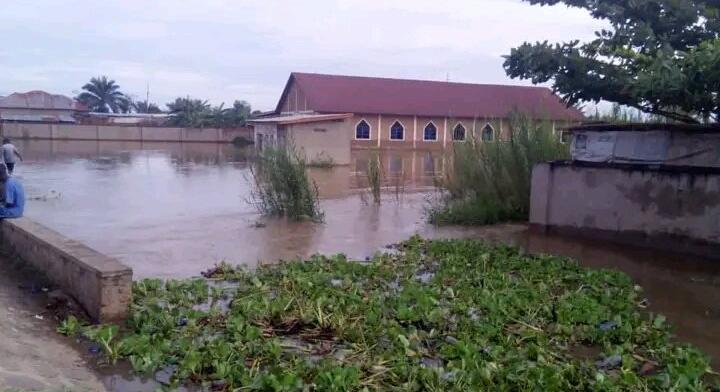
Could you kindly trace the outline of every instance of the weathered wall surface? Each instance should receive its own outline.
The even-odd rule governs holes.
[[[73,297],[88,313],[94,321],[103,322],[122,319],[126,316],[131,299],[132,270],[115,259],[104,255],[76,241],[67,238],[27,218],[0,221],[0,245],[45,274],[65,292]]]
[[[308,162],[319,161],[329,158],[336,164],[341,165],[349,165],[351,152],[350,143],[351,135],[347,130],[350,125],[350,118],[343,121],[331,121],[315,123],[309,123],[288,125],[288,135],[297,150],[305,154]]]
[[[535,225],[575,230],[607,236],[626,242],[651,245],[704,254],[711,252],[720,258],[720,171],[716,169],[669,167],[653,168],[637,165],[576,164],[564,163],[538,164],[533,171],[530,222]]]
[[[233,129],[199,128],[157,127],[126,126],[110,125],[106,126],[100,125],[59,124],[39,123],[25,123],[5,122],[0,125],[0,132],[3,136],[18,139],[86,140],[115,141],[146,141],[169,142],[202,142],[219,143],[232,142],[235,137],[242,136],[252,141],[252,130],[248,128]]]

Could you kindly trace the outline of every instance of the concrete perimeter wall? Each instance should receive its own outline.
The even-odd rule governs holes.
[[[657,166],[653,167],[633,164],[580,163],[576,161],[539,164],[533,169],[530,221],[532,225],[561,232],[572,232],[582,235],[659,248],[720,258],[720,169],[714,168]]]
[[[253,139],[252,129],[248,128],[228,129],[208,128],[147,127],[135,126],[89,125],[46,123],[21,123],[5,122],[0,125],[0,132],[2,136],[17,139],[85,140],[112,141],[142,141],[165,142],[196,142],[227,143],[232,142],[235,137],[242,136],[249,140]]]
[[[0,221],[0,245],[43,273],[62,290],[74,298],[87,312],[94,321],[102,323],[125,318],[131,301],[132,270],[117,260],[102,254],[76,241],[67,238],[54,231],[26,218]]]

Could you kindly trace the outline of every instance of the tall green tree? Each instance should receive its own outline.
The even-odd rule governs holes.
[[[155,114],[162,113],[162,111],[158,105],[154,103],[144,100],[142,101],[133,101],[132,106],[135,112],[138,113],[151,114]]]
[[[211,122],[212,113],[211,106],[207,100],[195,99],[188,97],[178,97],[174,101],[167,104],[168,111],[173,115],[170,121],[172,125],[184,127],[201,127],[208,126]]]
[[[171,120],[172,125],[186,127],[206,127],[229,128],[244,126],[251,112],[251,105],[245,101],[236,100],[231,108],[225,108],[223,104],[214,107],[209,104],[207,100],[195,99],[189,97],[183,98],[180,97],[167,105],[169,112],[174,115]]]
[[[546,42],[526,43],[512,50],[505,60],[504,67],[509,77],[529,79],[534,83],[551,82],[555,91],[570,105],[585,101],[605,100],[637,108],[644,112],[683,122],[694,123],[704,120],[720,120],[720,0],[523,0],[534,5],[555,5],[560,3],[587,10],[594,18],[607,21],[610,27],[596,32],[596,38],[590,42],[582,43],[576,40],[555,44]]]
[[[126,113],[130,111],[131,107],[131,100],[125,94],[120,91],[120,87],[114,80],[110,79],[106,76],[92,77],[90,81],[82,87],[83,92],[76,97],[76,100],[86,105],[91,111],[105,113]]]

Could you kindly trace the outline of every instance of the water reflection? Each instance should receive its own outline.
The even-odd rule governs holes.
[[[364,257],[385,244],[406,238],[416,232],[429,233],[436,230],[425,223],[423,217],[424,195],[418,191],[427,191],[438,172],[435,165],[442,162],[442,157],[424,152],[388,152],[380,155],[384,184],[389,189],[381,206],[369,206],[359,195],[365,192],[367,161],[379,158],[367,151],[353,152],[353,165],[324,169],[310,168],[310,176],[317,183],[327,217],[325,225],[270,220],[262,230],[250,227],[259,217],[247,201],[250,197],[249,150],[238,149],[230,145],[205,144],[48,141],[21,141],[19,145],[27,159],[18,170],[31,198],[28,208],[28,215],[68,236],[87,243],[101,251],[121,259],[133,268],[137,277],[154,276],[168,277],[191,276],[221,260],[253,264],[259,260],[303,257],[315,252],[344,252],[357,257]],[[48,199],[50,193],[61,196]]]

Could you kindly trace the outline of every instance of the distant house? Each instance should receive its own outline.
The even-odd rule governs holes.
[[[473,137],[489,142],[508,136],[510,131],[508,116],[515,111],[562,126],[583,120],[583,115],[578,109],[568,107],[547,88],[518,86],[476,84],[300,73],[291,73],[273,115],[257,119],[255,129],[256,145],[261,146],[292,138],[296,146],[317,151],[324,149],[367,148],[444,148],[455,142],[461,142]],[[341,123],[330,126],[323,126],[330,123]]]
[[[76,123],[76,115],[88,112],[88,108],[71,98],[62,95],[50,94],[46,92],[37,90],[24,93],[14,93],[5,97],[0,97],[0,119],[4,122],[43,122],[66,123]]]

